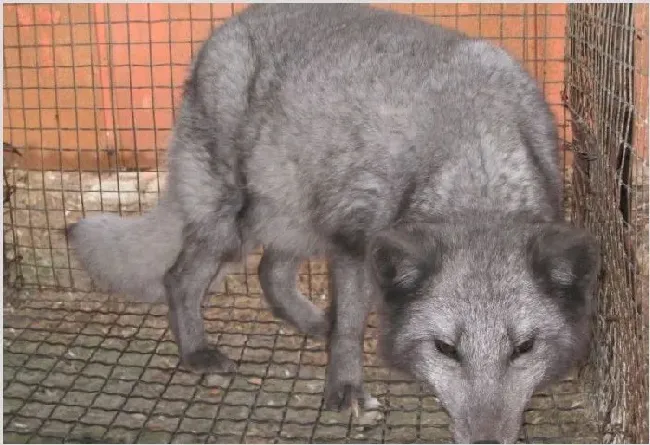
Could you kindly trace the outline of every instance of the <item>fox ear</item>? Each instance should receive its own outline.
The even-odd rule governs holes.
[[[585,231],[565,224],[551,224],[544,227],[531,241],[529,249],[533,274],[542,284],[550,295],[559,299],[560,303],[575,315],[579,315],[586,306],[590,304],[593,297],[600,268],[600,250],[596,239]]]
[[[389,230],[380,232],[371,242],[369,251],[370,255],[371,271],[383,295],[386,300],[401,299],[412,294],[422,286],[423,282],[438,270],[441,264],[442,254],[438,240],[431,230],[422,230],[412,229],[403,231]]]

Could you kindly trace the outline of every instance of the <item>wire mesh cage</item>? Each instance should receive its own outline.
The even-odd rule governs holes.
[[[434,397],[427,397],[415,383],[382,367],[375,352],[376,319],[371,317],[365,340],[365,371],[369,389],[383,400],[383,410],[359,419],[323,410],[321,401],[326,354],[322,344],[302,336],[272,317],[263,305],[257,270],[261,253],[254,253],[214,291],[204,310],[209,337],[231,356],[240,358],[239,374],[231,379],[196,376],[177,368],[177,349],[167,328],[165,305],[143,305],[98,293],[71,253],[65,237],[65,226],[85,216],[108,211],[131,216],[153,208],[166,182],[166,147],[190,60],[211,31],[247,5],[229,4],[5,4],[3,57],[4,225],[4,441],[315,442],[450,442],[449,421]],[[603,244],[605,271],[601,280],[591,373],[585,380],[573,376],[534,397],[525,415],[522,442],[647,442],[648,196],[648,5],[474,4],[376,4],[490,40],[512,53],[538,81],[557,120],[560,136],[561,166],[565,173],[567,217],[595,233]],[[305,263],[299,273],[300,289],[322,308],[327,305],[328,282],[327,263],[315,258]]]
[[[593,356],[598,410],[607,440],[622,442],[647,440],[648,430],[648,325],[648,144],[648,46],[647,9],[629,4],[612,5],[573,5],[568,12],[568,37],[570,44],[567,84],[568,106],[571,112],[573,165],[572,197],[572,219],[578,224],[586,226],[599,237],[604,253],[604,265],[600,290]]]

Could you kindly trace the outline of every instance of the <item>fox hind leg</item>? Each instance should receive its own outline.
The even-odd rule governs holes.
[[[265,249],[259,267],[260,283],[265,297],[271,308],[273,314],[291,324],[302,333],[316,337],[325,337],[329,330],[329,317],[304,296],[299,290],[296,282],[298,270],[302,259],[295,256],[269,247]]]
[[[217,224],[217,230],[209,230],[210,236],[206,236],[191,226],[186,227],[182,249],[175,263],[165,275],[164,281],[169,307],[169,322],[178,346],[182,365],[198,373],[211,372],[233,372],[236,368],[235,363],[215,347],[208,344],[206,337],[201,307],[203,299],[213,279],[218,273],[228,253],[219,248],[219,239],[227,239],[230,224]]]

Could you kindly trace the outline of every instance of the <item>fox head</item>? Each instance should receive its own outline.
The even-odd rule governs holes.
[[[600,265],[598,248],[594,239],[585,232],[562,223],[524,224],[505,223],[488,227],[436,224],[412,225],[379,233],[369,247],[369,268],[383,301],[381,314],[382,324],[380,344],[385,359],[391,366],[406,372],[432,388],[452,419],[455,441],[461,443],[514,443],[518,438],[523,412],[534,391],[544,384],[563,376],[588,349],[592,298]]]

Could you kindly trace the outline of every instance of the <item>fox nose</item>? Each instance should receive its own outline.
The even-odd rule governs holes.
[[[497,444],[501,442],[494,440],[479,440],[481,441],[472,442],[475,444]]]

